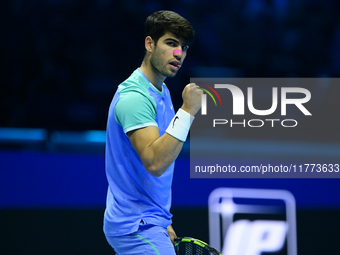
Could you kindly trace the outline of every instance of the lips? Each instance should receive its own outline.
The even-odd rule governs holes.
[[[169,64],[175,69],[177,70],[178,69],[181,67],[181,63],[178,61],[171,61]]]

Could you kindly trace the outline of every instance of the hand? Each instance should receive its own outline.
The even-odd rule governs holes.
[[[182,107],[181,108],[189,113],[194,116],[198,111],[201,107],[201,100],[203,92],[195,83],[189,83],[184,89],[182,93],[183,103]]]
[[[175,246],[175,239],[177,236],[173,228],[172,229],[172,225],[170,225],[167,227],[167,231],[171,241],[174,246]]]

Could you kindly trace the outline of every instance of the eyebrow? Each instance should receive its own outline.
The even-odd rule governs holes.
[[[173,41],[178,43],[179,44],[180,44],[179,40],[172,38],[167,38],[163,41]]]
[[[183,44],[180,43],[180,41],[174,38],[170,37],[171,38],[167,38],[163,41],[167,42],[165,41],[172,41],[178,43],[179,45],[189,47],[189,45],[185,43]]]

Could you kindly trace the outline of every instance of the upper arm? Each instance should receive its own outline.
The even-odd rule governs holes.
[[[152,143],[154,141],[159,138],[159,134],[157,122],[155,121],[156,115],[156,107],[152,99],[148,98],[147,96],[137,92],[130,92],[127,94],[123,94],[120,98],[115,107],[115,116],[116,120],[122,127],[124,131],[128,137],[133,147],[139,156],[141,160],[144,165],[148,165],[148,158],[150,153],[143,153]]]
[[[131,131],[127,133],[127,134],[132,145],[135,150],[140,157],[143,163],[147,163],[147,158],[152,158],[152,155],[145,155],[144,153],[149,146],[156,140],[160,137],[158,127],[154,126],[150,126],[146,127]]]
[[[152,126],[147,127],[132,131],[127,134],[133,147],[139,156],[145,169],[151,174],[156,177],[160,177],[168,168],[173,162],[177,156],[180,150],[181,146],[179,140],[166,133],[164,133],[161,137],[159,133],[158,127]]]
[[[132,146],[137,153],[143,165],[148,172],[157,177],[161,176],[170,166],[178,155],[182,145],[178,140],[167,133],[164,133],[161,137],[156,120],[156,105],[151,102],[147,102],[148,98],[140,94],[135,101],[131,101],[131,98],[120,98],[116,106],[115,113],[117,122],[122,126],[130,141]]]

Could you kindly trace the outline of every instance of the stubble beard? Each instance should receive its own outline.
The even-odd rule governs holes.
[[[175,76],[177,72],[174,72],[170,70],[167,70],[167,64],[164,66],[163,67],[162,60],[159,56],[159,54],[153,54],[150,58],[150,63],[153,69],[160,74],[166,77],[173,77]]]

